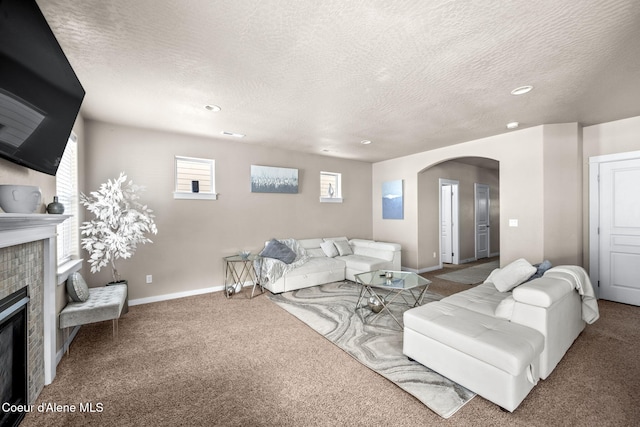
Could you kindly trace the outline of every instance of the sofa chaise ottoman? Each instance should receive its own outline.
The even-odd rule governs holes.
[[[344,237],[334,237],[332,238],[290,239],[281,239],[277,241],[285,244],[295,253],[296,257],[289,265],[280,260],[272,258],[264,258],[260,267],[260,284],[273,293],[280,293],[337,281],[348,280],[355,281],[355,274],[381,269],[397,271],[401,271],[401,245],[394,243],[381,242],[363,239],[348,239]],[[266,249],[270,242],[266,242]]]
[[[599,314],[591,283],[585,270],[577,266],[562,266],[549,269],[542,277],[523,283],[536,269],[522,259],[502,269],[495,269],[483,284],[428,304],[408,310],[404,313],[403,352],[410,358],[454,381],[509,411],[514,411],[538,382],[548,377],[586,325],[597,320]],[[503,277],[519,267],[522,271],[520,275],[504,285]]]

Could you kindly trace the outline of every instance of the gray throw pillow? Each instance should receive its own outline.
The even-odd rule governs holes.
[[[527,279],[527,282],[541,277],[545,274],[544,273],[552,267],[552,263],[548,260],[544,260],[542,263],[538,264],[534,264],[534,266],[537,269],[535,273]]]
[[[334,245],[335,245],[338,251],[340,256],[350,255],[354,254],[351,247],[348,241],[334,241]]]
[[[287,246],[276,239],[272,239],[261,252],[259,256],[277,259],[287,264],[291,264],[295,260],[296,256],[295,252]]]
[[[78,302],[85,302],[89,297],[89,290],[87,285],[85,281],[78,271],[70,274],[66,282],[66,286],[69,297],[71,301]]]

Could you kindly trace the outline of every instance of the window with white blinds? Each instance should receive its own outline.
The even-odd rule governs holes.
[[[342,201],[341,178],[341,174],[333,172],[320,172],[320,202],[326,202],[341,203]]]
[[[216,199],[215,184],[215,160],[211,159],[175,156],[175,187],[174,198],[179,199]]]
[[[77,138],[75,134],[72,134],[69,139],[56,174],[56,193],[59,202],[64,205],[64,214],[72,216],[57,226],[57,250],[58,266],[79,256],[78,237],[78,203],[77,152]]]

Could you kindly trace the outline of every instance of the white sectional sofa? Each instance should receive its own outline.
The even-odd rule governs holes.
[[[296,252],[296,260],[287,266],[279,260],[265,258],[262,265],[261,284],[272,293],[279,293],[347,279],[355,282],[355,275],[361,273],[380,269],[400,271],[401,267],[401,245],[393,243],[380,242],[362,239],[353,239],[349,240],[345,237],[335,237],[331,238],[291,239],[283,239],[279,241],[288,245]],[[335,256],[327,256],[327,242],[334,242],[335,248]],[[269,273],[274,270],[282,270],[282,275]]]
[[[483,284],[441,300],[408,310],[404,315],[404,334],[403,351],[405,355],[469,389],[509,411],[515,410],[541,378],[547,379],[587,323],[593,323],[598,317],[598,308],[587,273],[579,266],[561,266],[550,269],[541,277],[517,286],[523,280],[516,280],[515,288],[498,290],[494,282],[501,269],[496,269]]]

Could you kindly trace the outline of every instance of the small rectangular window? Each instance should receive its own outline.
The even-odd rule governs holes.
[[[320,172],[320,202],[325,203],[342,203],[341,173],[327,172]]]
[[[218,197],[215,191],[215,160],[211,159],[194,158],[190,157],[175,156],[175,186],[174,199],[207,199],[214,200]]]

